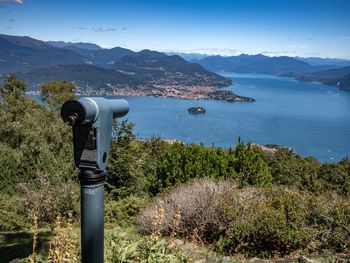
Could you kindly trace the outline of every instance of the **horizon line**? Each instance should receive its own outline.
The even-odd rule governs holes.
[[[155,51],[163,53],[174,53],[191,55],[214,56],[231,57],[245,55],[253,56],[262,55],[269,57],[275,57],[308,58],[333,59],[350,61],[350,56],[342,57],[332,57],[312,55],[308,56],[302,56],[295,54],[288,54],[288,52],[284,52],[276,51],[277,52],[269,51],[256,53],[252,53],[234,49],[235,48],[201,48],[197,50],[193,49],[189,50],[181,49],[154,49],[150,48],[134,49],[122,46],[115,46],[111,47],[110,45],[104,45],[91,42],[77,41],[51,40],[47,40],[47,41],[35,38],[31,36],[27,35],[11,35],[0,33],[0,35],[10,36],[15,37],[26,37],[31,38],[35,40],[42,41],[46,43],[51,42],[61,42],[75,44],[83,43],[96,45],[102,49],[124,48],[130,50],[134,52],[139,52],[145,50]],[[208,52],[210,53],[201,52],[201,50],[210,50],[214,51],[214,50],[218,51],[217,53],[213,52],[214,53]],[[219,50],[231,51],[233,53],[225,52],[227,53],[219,52]]]

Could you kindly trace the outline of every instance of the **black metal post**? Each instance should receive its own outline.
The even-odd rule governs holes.
[[[103,263],[104,259],[104,184],[106,176],[106,171],[81,170],[79,178],[81,185],[81,251],[82,263]]]

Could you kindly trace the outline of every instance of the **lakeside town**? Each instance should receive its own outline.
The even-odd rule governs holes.
[[[256,101],[252,98],[237,95],[233,92],[210,86],[197,86],[175,85],[158,85],[138,86],[137,88],[126,85],[108,85],[108,88],[97,89],[92,86],[83,86],[77,85],[76,94],[79,96],[148,96],[170,98],[175,98],[193,100],[222,100],[230,102],[252,102]],[[27,92],[28,95],[40,95],[40,91],[36,90]]]

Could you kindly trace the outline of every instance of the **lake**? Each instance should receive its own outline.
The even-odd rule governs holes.
[[[230,90],[239,95],[251,97],[257,100],[253,103],[216,101],[210,100],[189,100],[166,98],[144,97],[123,97],[130,103],[130,110],[126,118],[135,124],[135,132],[139,138],[149,138],[153,136],[159,136],[164,139],[176,139],[188,143],[202,143],[208,146],[214,145],[225,147],[235,146],[239,136],[246,142],[252,142],[260,144],[277,144],[291,147],[299,154],[303,156],[314,156],[324,162],[334,162],[350,155],[350,92],[341,91],[336,88],[316,83],[303,83],[290,78],[285,78],[267,75],[253,74],[221,73],[220,74],[232,79],[235,83],[226,89]],[[206,108],[206,114],[192,115],[187,112],[188,108],[198,106]]]
[[[126,118],[135,124],[135,132],[139,138],[149,138],[153,136],[159,136],[165,139],[175,139],[190,143],[202,143],[209,146],[213,145],[227,147],[236,145],[239,136],[246,142],[250,141],[260,144],[278,144],[291,147],[299,154],[303,156],[312,155],[325,162],[334,162],[350,155],[350,92],[341,91],[336,88],[316,83],[303,83],[290,78],[285,78],[266,75],[250,74],[220,73],[234,81],[234,85],[226,88],[240,95],[255,98],[257,102],[251,103],[232,103],[221,101],[197,100],[199,101],[165,98],[141,97],[124,97],[130,102],[130,111]],[[187,109],[196,106],[205,107],[206,114],[196,115],[188,114]]]

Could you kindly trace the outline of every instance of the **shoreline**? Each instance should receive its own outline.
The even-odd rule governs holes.
[[[191,100],[219,100],[232,103],[235,102],[255,102],[255,99],[238,95],[229,90],[222,90],[227,87],[199,86],[170,85],[144,86],[140,86],[136,88],[132,87],[123,87],[121,90],[120,87],[110,87],[97,90],[92,87],[82,87],[74,83],[78,86],[74,95],[81,96],[124,96],[147,97],[169,98]],[[25,93],[29,95],[40,96],[40,90],[32,90]]]

